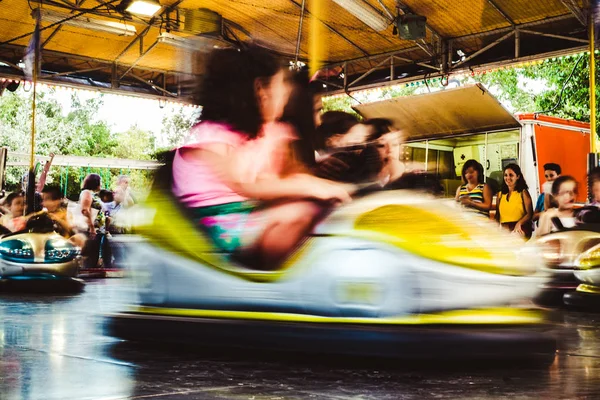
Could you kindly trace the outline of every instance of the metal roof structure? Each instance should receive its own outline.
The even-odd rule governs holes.
[[[123,0],[1,0],[0,7],[0,77],[18,80],[23,78],[21,60],[34,28],[33,9],[42,7],[42,82],[165,99],[186,101],[181,96],[182,83],[202,73],[203,53],[191,50],[192,46],[175,47],[172,41],[162,40],[167,32],[177,39],[188,39],[192,36],[186,28],[186,11],[204,8],[223,16],[219,32],[202,40],[212,39],[215,44],[231,45],[252,40],[292,60],[308,60],[309,18],[315,18],[311,11],[315,1],[320,1],[326,13],[318,16],[326,32],[319,39],[325,42],[327,49],[325,65],[343,68],[325,80],[329,90],[347,90],[432,76],[442,76],[477,66],[516,62],[585,50],[588,42],[587,32],[588,4],[582,0],[372,0],[160,0],[161,9],[152,17],[142,17],[121,12]],[[404,40],[393,32],[394,20],[404,14],[426,16],[426,37],[418,40]],[[349,11],[348,3],[367,10],[388,25],[384,30],[377,31]],[[120,26],[121,33],[106,29],[107,22]],[[61,24],[57,12],[64,16]]]

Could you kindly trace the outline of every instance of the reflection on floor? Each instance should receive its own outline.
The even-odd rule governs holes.
[[[453,366],[417,370],[405,365],[362,364],[360,360],[298,359],[263,357],[259,354],[231,355],[216,351],[202,354],[189,352],[184,349],[158,350],[117,341],[102,334],[102,314],[119,310],[132,296],[126,280],[99,280],[89,284],[81,295],[57,297],[12,295],[0,296],[0,398],[7,400],[20,399],[117,399],[124,398],[197,399],[254,398],[277,399],[325,398],[338,399],[391,399],[456,398],[467,399],[516,397],[520,399],[577,398],[600,398],[600,316],[562,311],[557,313],[557,333],[562,341],[556,362],[549,368],[506,369],[492,366],[488,369],[469,370]]]

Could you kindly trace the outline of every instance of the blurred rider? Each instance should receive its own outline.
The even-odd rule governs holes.
[[[173,160],[173,192],[181,202],[191,210],[197,221],[221,250],[252,261],[255,267],[269,269],[277,267],[309,231],[323,210],[317,201],[349,201],[349,195],[342,187],[331,182],[305,174],[294,172],[288,166],[294,134],[289,127],[278,122],[288,101],[290,91],[285,70],[276,58],[261,48],[251,46],[244,50],[228,49],[216,50],[208,57],[204,79],[200,82],[196,103],[204,105],[200,121],[191,131],[195,141],[178,149]]]

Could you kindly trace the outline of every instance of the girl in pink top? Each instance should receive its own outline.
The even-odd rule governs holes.
[[[295,171],[290,162],[289,149],[294,137],[289,128],[278,121],[288,100],[289,90],[285,70],[271,54],[257,47],[252,47],[240,51],[232,49],[216,50],[208,57],[204,78],[199,87],[196,103],[203,105],[201,120],[192,130],[192,141],[177,150],[173,163],[173,192],[194,214],[218,247],[227,252],[253,256],[259,267],[268,269],[275,268],[293,250],[312,227],[322,209],[316,201],[349,201],[349,195],[342,187],[334,183]]]

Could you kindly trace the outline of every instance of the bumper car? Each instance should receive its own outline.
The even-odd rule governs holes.
[[[54,231],[53,221],[44,213],[38,213],[28,219],[26,228],[22,231],[13,233],[5,232],[0,239],[0,292],[21,291],[38,293],[43,292],[78,292],[82,290],[84,285],[82,280],[76,278],[79,268],[80,250]]]
[[[592,311],[596,312],[600,311],[600,225],[597,225],[598,233],[596,233],[595,244],[582,253],[575,259],[574,266],[574,275],[580,283],[576,288],[575,291],[569,292],[564,295],[564,303],[568,306],[588,311]]]
[[[557,218],[552,221],[559,231],[540,237],[537,241],[538,245],[542,248],[544,264],[543,270],[551,276],[550,280],[542,285],[542,290],[535,300],[538,304],[550,306],[566,305],[573,306],[581,304],[580,298],[587,297],[595,295],[594,282],[590,275],[595,268],[593,260],[595,256],[600,256],[596,249],[600,243],[600,213],[596,206],[579,208],[576,217],[578,221],[577,226],[570,228],[565,228]],[[596,282],[600,286],[600,281]]]
[[[579,259],[582,254],[593,248],[600,243],[600,233],[589,230],[589,228],[582,227],[577,229],[567,230],[549,234],[538,239],[538,243],[543,249],[544,270],[551,276],[550,280],[542,285],[540,294],[534,299],[536,303],[549,306],[557,306],[563,304],[563,297],[567,294],[576,290],[579,285],[577,274]]]
[[[128,256],[127,265],[137,288],[138,302],[125,311],[108,316],[107,327],[110,335],[134,341],[155,341],[278,351],[309,352],[421,360],[431,358],[537,360],[549,362],[554,358],[556,343],[539,311],[513,307],[535,296],[546,277],[538,271],[540,255],[536,244],[526,244],[478,217],[463,214],[450,203],[408,190],[394,190],[368,194],[332,211],[279,269],[271,271],[249,269],[216,251],[212,244],[165,191],[150,193],[146,210],[137,217],[136,235],[120,238]]]

